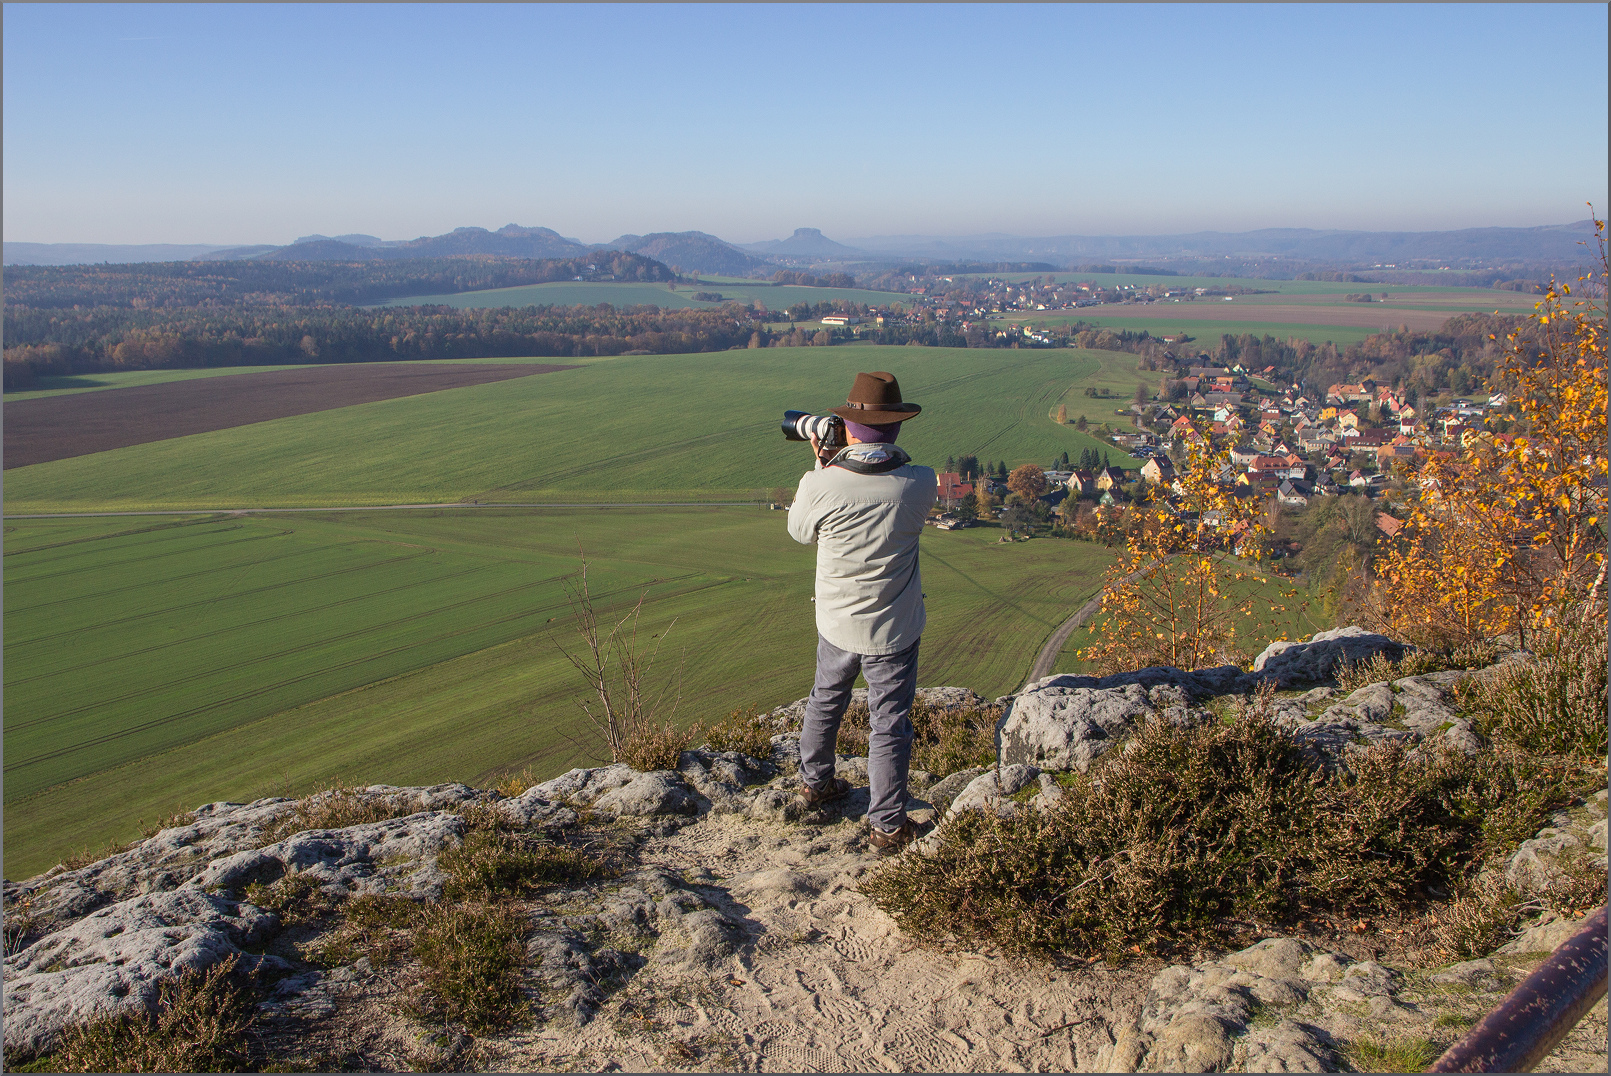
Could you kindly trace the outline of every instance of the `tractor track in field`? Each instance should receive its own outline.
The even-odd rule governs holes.
[[[208,575],[236,570],[243,566],[241,561],[158,579],[148,579],[100,593],[103,597],[157,585],[170,585]],[[32,584],[105,568],[105,563],[76,569],[13,580],[17,584]],[[15,613],[30,612],[81,600],[81,595],[70,596],[27,606],[18,606],[11,610]],[[248,565],[266,564],[309,554],[312,550],[297,550],[244,562]],[[214,548],[287,536],[295,532],[283,531],[265,535],[235,539]],[[156,555],[152,560],[188,553],[192,550],[177,550]]]
[[[230,632],[259,626],[315,613],[322,613],[358,602],[387,597],[412,588],[450,581],[487,569],[488,565],[480,565],[456,572],[427,578],[370,593],[353,595],[333,602],[265,617],[257,617],[243,623],[220,629],[207,629],[209,637],[220,637]],[[68,673],[85,672],[105,663],[150,655],[172,647],[188,645],[196,641],[195,636],[166,641],[75,666],[64,667],[11,681],[15,686]],[[354,571],[391,566],[399,561],[417,558],[398,558],[345,570]],[[226,595],[190,604],[207,605],[226,598],[233,600],[237,595]],[[295,585],[310,580],[298,580],[260,589],[272,590]],[[130,619],[178,611],[170,608],[151,611]],[[58,634],[76,634],[72,631]]]
[[[5,765],[4,773],[49,761],[180,721],[218,707],[255,698],[318,676],[488,628],[539,615],[548,611],[548,607],[510,613],[490,620],[376,652],[369,653],[230,696],[67,745]],[[24,728],[90,710],[109,701],[123,701],[151,693],[148,689],[129,693],[114,700],[102,700],[59,714],[36,718],[14,727]],[[252,659],[250,665],[319,645],[365,634],[374,628],[368,628]],[[482,600],[484,596],[390,622],[384,628]],[[728,580],[722,579],[676,592],[680,596],[727,584]],[[162,685],[166,687],[212,675],[210,671]],[[539,580],[513,589],[524,590],[549,580]]]
[[[95,629],[125,626],[147,618],[211,605],[221,600],[233,601],[279,590],[304,583],[324,581],[351,573],[377,567],[387,567],[419,558],[429,554],[425,552],[396,557],[386,560],[352,566],[287,582],[278,583],[167,607],[150,609],[130,616],[96,623]],[[25,646],[80,634],[85,628],[70,628],[50,634],[15,640],[11,645]],[[259,561],[236,567],[254,567],[265,562]],[[158,580],[145,585],[157,585],[168,581]],[[13,683],[28,682],[24,679]]]

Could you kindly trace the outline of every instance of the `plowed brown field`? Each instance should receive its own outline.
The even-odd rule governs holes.
[[[556,364],[444,364],[419,362],[358,364],[241,374],[22,401],[4,406],[4,469],[8,469],[161,440],[349,406],[575,368]]]

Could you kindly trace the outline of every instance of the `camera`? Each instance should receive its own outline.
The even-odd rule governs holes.
[[[807,412],[790,410],[785,412],[781,428],[787,441],[807,441],[815,436],[823,449],[836,449],[845,447],[848,443],[845,437],[845,427],[843,419],[836,415],[813,415]]]

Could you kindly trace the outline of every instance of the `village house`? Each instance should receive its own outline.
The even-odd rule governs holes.
[[[1120,467],[1108,466],[1097,470],[1095,481],[1095,486],[1098,491],[1107,492],[1122,485],[1127,480],[1124,472]]]
[[[1301,457],[1293,453],[1283,456],[1283,465],[1275,467],[1274,473],[1276,477],[1293,480],[1306,480],[1308,476],[1308,465]]]
[[[1281,482],[1277,492],[1278,501],[1283,504],[1296,507],[1306,506],[1313,495],[1313,487],[1306,482],[1288,479]]]
[[[1175,471],[1171,461],[1165,456],[1154,456],[1143,465],[1140,472],[1149,484],[1158,485],[1172,483],[1175,476]]]
[[[1359,429],[1348,432],[1348,442],[1353,450],[1374,449],[1402,435],[1394,431],[1375,429]]]
[[[952,472],[943,472],[938,477],[938,496],[940,500],[949,504],[961,499],[973,492],[973,485],[963,480],[960,474]]]
[[[1357,384],[1332,384],[1327,391],[1327,400],[1342,404],[1346,404],[1358,402],[1368,402],[1373,399],[1376,387],[1374,381],[1367,379]]]
[[[1360,418],[1355,410],[1344,410],[1337,413],[1337,425],[1344,432],[1358,429],[1360,424]]]
[[[1414,445],[1400,442],[1379,446],[1376,451],[1377,467],[1380,472],[1389,472],[1395,464],[1413,462],[1416,454]]]
[[[1094,497],[1097,492],[1095,484],[1095,479],[1091,472],[1081,469],[1076,469],[1070,475],[1067,481],[1066,486],[1071,497],[1080,498],[1087,498]]]
[[[1283,456],[1259,456],[1247,465],[1247,475],[1254,479],[1265,478],[1274,478],[1278,470],[1285,468],[1286,462]]]
[[[1306,452],[1313,452],[1336,443],[1338,439],[1336,435],[1330,431],[1321,427],[1315,426],[1298,431],[1297,438],[1300,447]]]

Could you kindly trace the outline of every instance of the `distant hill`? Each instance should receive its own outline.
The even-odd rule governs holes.
[[[535,259],[570,258],[588,254],[592,248],[563,237],[551,229],[510,224],[494,232],[480,227],[462,227],[444,235],[423,237],[407,241],[382,241],[368,235],[353,235],[331,238],[316,235],[303,237],[294,243],[283,247],[218,249],[203,254],[196,260],[347,261],[392,260],[480,255]]]
[[[4,241],[3,246],[3,262],[7,265],[31,265],[124,264],[147,262],[189,260],[214,251],[230,249],[227,245],[211,244],[145,244],[135,245],[113,244],[40,243]],[[265,251],[275,248],[265,246],[253,248],[235,248]]]
[[[710,234],[698,231],[674,233],[652,233],[648,235],[623,235],[604,247],[644,255],[667,264],[679,266],[685,271],[743,276],[764,273],[776,268],[772,264]]]
[[[842,244],[825,237],[818,228],[797,228],[789,238],[748,244],[744,245],[746,249],[772,255],[788,257],[817,257],[850,258],[867,257],[866,251]]]
[[[300,237],[293,241],[292,245],[296,245],[333,240],[339,242],[362,247],[378,247],[395,244],[400,241],[386,241],[374,236],[360,233],[351,233],[333,237],[316,234]]]

